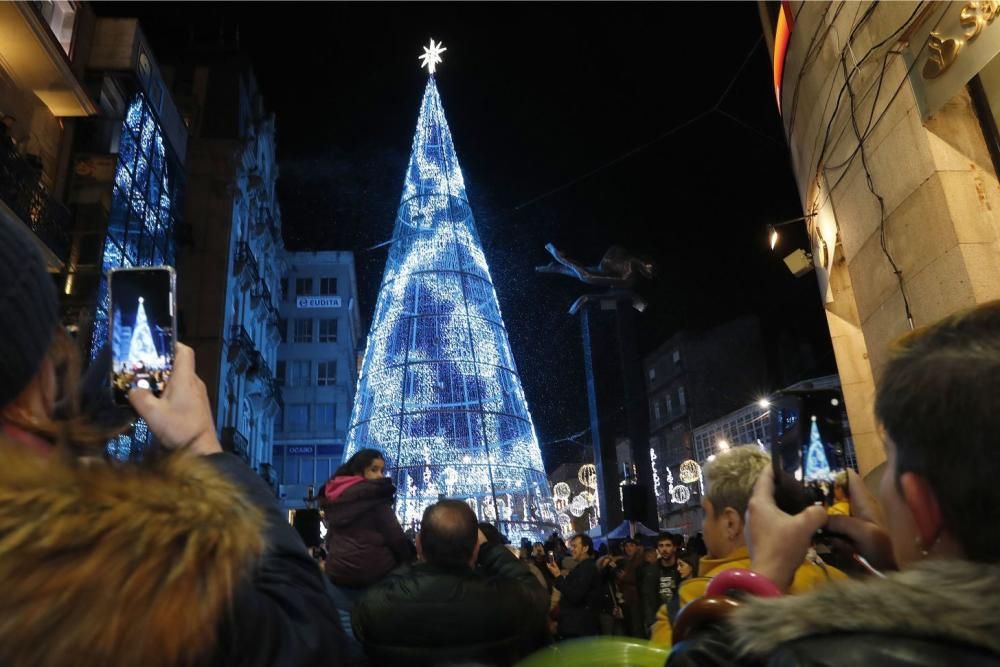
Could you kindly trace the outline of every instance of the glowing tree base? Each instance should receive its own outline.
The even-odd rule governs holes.
[[[484,521],[495,523],[515,543],[522,537],[541,538],[556,529],[555,514],[535,432],[511,351],[489,270],[475,227],[461,172],[433,77],[426,87],[389,256],[369,334],[345,451],[345,459],[363,447],[382,450],[398,489],[396,512],[404,528],[417,526],[425,507],[444,497],[465,500]]]

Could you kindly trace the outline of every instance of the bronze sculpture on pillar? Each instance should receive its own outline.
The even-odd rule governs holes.
[[[569,315],[580,313],[591,428],[598,479],[598,495],[602,507],[600,515],[604,535],[623,519],[617,477],[619,468],[613,443],[623,435],[631,442],[632,463],[636,465],[645,505],[635,518],[658,530],[655,500],[652,489],[652,461],[644,454],[648,440],[648,410],[642,375],[641,363],[635,342],[635,312],[643,312],[648,304],[633,290],[641,278],[652,279],[656,274],[656,265],[631,253],[621,246],[611,245],[597,265],[589,266],[569,258],[551,243],[544,246],[555,261],[536,267],[536,272],[565,275],[588,285],[608,289],[583,294],[570,306]],[[587,308],[592,304],[600,304],[598,309]]]

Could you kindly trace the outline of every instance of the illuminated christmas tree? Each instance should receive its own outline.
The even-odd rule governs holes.
[[[813,417],[810,432],[810,438],[806,456],[805,473],[805,479],[810,481],[815,480],[829,480],[833,478],[833,474],[831,470],[815,417]]]
[[[404,528],[417,525],[425,507],[443,496],[466,501],[482,520],[493,522],[515,542],[521,537],[540,538],[555,529],[555,514],[536,435],[511,350],[487,262],[476,231],[462,175],[433,75],[442,48],[433,42],[422,58],[431,71],[425,90],[389,254],[369,334],[347,440],[345,459],[363,447],[380,450],[387,457],[387,470],[398,488],[396,512]]]
[[[143,298],[140,296],[137,310],[136,321],[132,334],[127,358],[130,365],[140,363],[148,368],[159,366],[159,355],[156,349],[143,304]]]

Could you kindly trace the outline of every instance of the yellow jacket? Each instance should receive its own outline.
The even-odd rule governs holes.
[[[849,501],[839,501],[827,508],[827,515],[839,515],[850,516],[850,505]]]
[[[681,608],[693,600],[704,595],[709,583],[714,576],[728,569],[742,568],[749,569],[751,564],[748,549],[744,546],[735,550],[725,557],[716,559],[704,557],[700,560],[698,575],[682,582],[679,591]],[[809,591],[827,582],[847,578],[843,572],[829,565],[822,566],[807,560],[796,571],[788,593],[795,594]],[[666,646],[672,645],[672,630],[665,604],[657,612],[656,622],[652,626],[651,641],[655,644]]]

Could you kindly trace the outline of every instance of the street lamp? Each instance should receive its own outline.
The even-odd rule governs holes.
[[[797,222],[801,222],[815,217],[816,213],[807,215],[767,225],[767,229],[769,241],[770,249],[774,251],[780,237],[778,230],[778,228]]]

